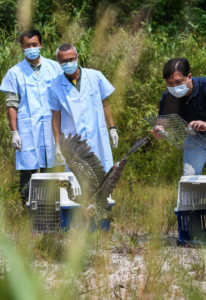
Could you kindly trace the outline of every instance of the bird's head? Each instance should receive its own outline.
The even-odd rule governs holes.
[[[63,188],[67,188],[69,183],[70,185],[71,183],[67,180],[59,180],[59,182],[55,184],[56,187]]]

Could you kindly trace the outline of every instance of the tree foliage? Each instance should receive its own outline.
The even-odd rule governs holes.
[[[143,0],[136,1],[130,0],[125,1],[121,0],[119,1],[115,0],[40,0],[35,0],[33,5],[32,26],[39,24],[43,27],[50,22],[53,16],[54,12],[60,8],[64,7],[65,12],[69,13],[74,17],[78,16],[79,12],[82,11],[82,16],[86,19],[89,26],[93,26],[98,20],[95,16],[96,11],[99,9],[99,4],[105,7],[112,4],[118,11],[118,16],[117,20],[118,24],[127,24],[132,22],[140,8],[144,11],[149,12],[148,19],[151,24],[153,30],[156,31],[163,29],[173,35],[177,33],[179,30],[183,31],[189,26],[191,30],[195,29],[204,34],[206,31],[206,2],[203,0]],[[9,33],[14,30],[17,24],[16,11],[17,6],[22,4],[19,0],[5,0],[0,2],[0,28],[5,30]]]

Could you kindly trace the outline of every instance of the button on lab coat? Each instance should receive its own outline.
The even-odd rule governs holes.
[[[82,139],[86,139],[91,149],[99,158],[106,172],[112,167],[113,163],[112,153],[110,145],[108,131],[106,125],[102,101],[110,95],[114,90],[114,88],[104,76],[101,72],[95,70],[82,68],[82,74],[81,79],[80,92],[69,82],[64,73],[53,81],[50,88],[48,90],[47,98],[51,108],[54,111],[61,111],[61,132],[65,133],[66,138],[70,132],[73,136],[77,133],[81,135]]]
[[[46,168],[46,158],[47,160],[47,167],[50,168],[58,164],[55,158],[55,146],[51,123],[52,115],[48,102],[44,97],[47,89],[51,84],[52,80],[62,73],[62,70],[57,62],[41,57],[41,65],[39,77],[37,77],[34,71],[28,63],[26,59],[16,65],[9,70],[4,78],[0,87],[0,90],[4,92],[12,92],[20,95],[20,105],[17,114],[17,129],[21,138],[22,144],[22,151],[16,151],[16,170],[29,170],[41,168]]]

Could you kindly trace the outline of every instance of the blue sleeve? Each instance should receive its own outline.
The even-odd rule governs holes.
[[[46,97],[49,104],[50,110],[55,111],[60,111],[61,109],[61,105],[59,100],[56,94],[51,88],[50,86],[49,88],[47,88],[45,96]]]
[[[16,75],[11,69],[6,73],[5,77],[4,77],[0,87],[0,90],[6,93],[7,92],[16,93],[14,94],[19,94],[19,90],[17,81],[16,76]]]
[[[97,71],[98,79],[98,83],[101,95],[101,100],[103,100],[112,94],[115,89],[112,85],[100,71]]]
[[[47,61],[50,65],[54,71],[56,75],[56,77],[57,77],[62,74],[63,71],[60,66],[58,62],[48,59],[46,59]]]
[[[63,72],[63,71],[60,66],[59,63],[56,63],[55,68],[57,76],[61,75]]]
[[[164,93],[160,101],[159,109],[158,116],[159,116],[163,115],[163,111],[164,101]]]

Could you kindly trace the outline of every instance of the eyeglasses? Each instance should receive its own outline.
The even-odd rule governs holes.
[[[187,78],[186,82],[182,82],[186,79],[181,79],[174,83],[167,83],[167,86],[170,87],[178,86],[186,83],[187,84],[189,78],[187,76]]]
[[[73,57],[69,59],[63,63],[60,63],[61,66],[62,64],[62,66],[68,63],[72,63],[73,62],[78,58],[76,57],[77,58]]]

